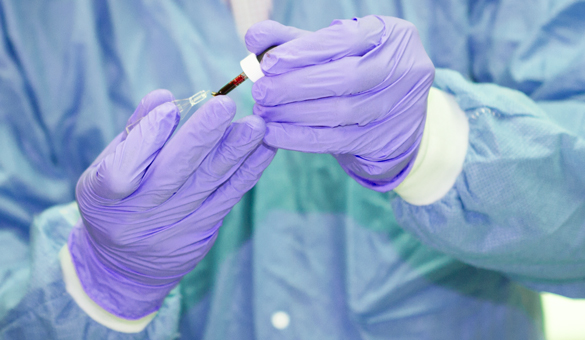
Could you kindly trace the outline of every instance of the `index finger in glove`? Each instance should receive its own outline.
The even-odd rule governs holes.
[[[134,125],[148,114],[152,110],[162,104],[168,102],[174,101],[175,99],[171,92],[167,90],[163,89],[159,89],[150,92],[143,98],[133,113],[128,120],[126,126]]]
[[[283,25],[275,21],[269,20],[265,20],[251,26],[248,30],[245,36],[245,42],[248,50],[254,54],[259,55],[267,49],[273,46],[277,46],[310,33],[311,32],[288,26]]]
[[[281,74],[297,68],[320,64],[350,56],[362,56],[377,46],[385,33],[383,20],[375,16],[369,16],[362,18],[355,18],[351,20],[335,20],[330,26],[310,34],[306,34],[285,43],[266,54],[262,60],[261,65],[262,69],[266,75]]]
[[[367,128],[356,125],[333,127],[310,127],[279,123],[266,123],[267,129],[264,140],[267,145],[277,148],[312,153],[347,154],[353,154],[367,157],[372,150],[390,150],[394,153],[403,153],[417,139],[422,136],[424,125],[424,119],[414,118],[408,123],[392,117],[382,123],[375,124]],[[392,159],[393,155],[381,155],[380,158]],[[392,131],[399,131],[399,134]]]
[[[164,147],[152,164],[143,181],[142,186],[137,190],[141,195],[148,194],[140,198],[145,206],[155,206],[162,203],[175,193],[199,166],[208,154],[220,140],[235,115],[236,109],[235,103],[229,97],[219,96],[210,100],[198,110],[193,115]]]

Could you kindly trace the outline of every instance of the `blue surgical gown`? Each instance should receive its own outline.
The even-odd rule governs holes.
[[[312,31],[326,26],[334,19],[374,14],[398,16],[414,22],[437,69],[435,86],[453,95],[470,120],[470,139],[463,169],[452,189],[438,202],[425,206],[411,206],[393,193],[378,193],[362,187],[346,175],[331,156],[280,151],[259,182],[227,216],[213,249],[168,297],[156,317],[141,334],[122,334],[96,323],[80,309],[65,290],[57,255],[79,215],[73,191],[79,175],[120,130],[142,96],[157,88],[169,88],[178,99],[203,89],[215,90],[240,72],[238,61],[248,53],[237,33],[226,1],[71,1],[8,0],[0,2],[0,339],[460,339],[543,339],[539,291],[551,291],[571,297],[585,297],[585,33],[585,2],[569,0],[500,1],[428,0],[274,0],[273,20]],[[229,94],[237,103],[239,117],[252,113],[251,83]],[[289,317],[288,327],[277,327],[270,321],[278,310]]]

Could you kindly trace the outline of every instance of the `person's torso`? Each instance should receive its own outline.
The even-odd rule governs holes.
[[[426,247],[398,226],[389,203],[389,193],[378,193],[361,187],[345,174],[332,156],[280,150],[256,187],[228,214],[212,252],[182,281],[183,311],[181,333],[184,339],[265,339],[493,339],[498,338],[535,339],[540,337],[538,296],[523,289],[494,272],[477,269]],[[31,124],[39,127],[39,138],[31,138],[32,145],[39,144],[37,163],[49,162],[57,175],[73,181],[122,128],[140,98],[156,88],[168,88],[180,99],[203,89],[216,90],[240,72],[239,61],[248,53],[236,30],[227,5],[219,0],[210,1],[67,3],[40,2],[30,6],[36,15],[19,23],[7,21],[8,32],[20,38],[14,45],[36,106],[31,109]],[[400,16],[415,23],[436,66],[454,68],[470,78],[472,66],[469,14],[473,9],[463,1],[298,1],[274,1],[273,20],[312,31],[327,26],[332,20],[372,14]],[[238,105],[238,117],[251,114],[253,103],[249,82],[229,94]],[[25,5],[17,5],[13,12],[24,14]]]

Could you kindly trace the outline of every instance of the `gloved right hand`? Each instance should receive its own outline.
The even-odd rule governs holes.
[[[406,178],[415,163],[425,127],[428,94],[433,82],[435,69],[424,48],[415,25],[399,18],[373,15],[349,20],[335,20],[330,26],[314,32],[309,32],[270,21],[260,22],[251,27],[246,34],[246,45],[251,52],[258,53],[271,46],[278,45],[263,57],[261,67],[265,76],[254,83],[252,93],[255,100],[254,114],[261,116],[267,124],[265,143],[276,148],[315,153],[328,153],[334,156],[346,173],[364,187],[382,192],[393,190]]]
[[[227,97],[221,96],[211,99],[188,120],[173,138],[169,139],[178,124],[179,114],[170,91],[157,90],[144,97],[131,119],[135,121],[144,117],[129,133],[122,132],[83,174],[77,183],[76,194],[82,218],[69,235],[68,246],[76,271],[86,294],[108,312],[126,319],[138,319],[158,310],[167,294],[205,255],[213,244],[223,219],[244,194],[253,187],[275,154],[275,149],[260,144],[265,132],[265,124],[260,117],[248,116],[230,125],[236,110],[234,102]]]

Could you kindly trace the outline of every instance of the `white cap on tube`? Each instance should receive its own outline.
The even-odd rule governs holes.
[[[256,82],[260,78],[264,77],[264,73],[263,73],[256,55],[252,53],[247,56],[247,57],[240,61],[240,64],[242,69],[246,75],[252,82]]]

